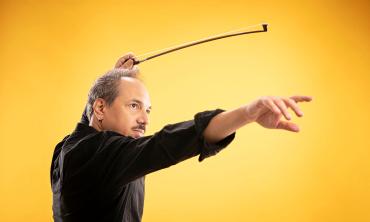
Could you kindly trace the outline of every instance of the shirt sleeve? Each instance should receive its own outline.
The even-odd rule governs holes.
[[[170,166],[195,156],[199,154],[199,161],[203,161],[206,158],[216,154],[232,142],[235,136],[235,132],[216,143],[212,144],[206,142],[203,136],[203,132],[213,117],[225,110],[218,109],[211,111],[206,111],[198,113],[194,116],[194,120],[185,121],[179,123],[166,125],[164,128],[153,135],[135,139],[131,137],[126,137],[109,131],[105,133],[106,139],[103,146],[97,151],[104,157],[98,158],[105,161],[106,172],[104,180],[107,184],[123,185],[138,178],[150,173]]]

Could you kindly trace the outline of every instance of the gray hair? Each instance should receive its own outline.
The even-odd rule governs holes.
[[[90,122],[93,111],[93,105],[96,99],[100,98],[105,100],[105,101],[109,107],[118,95],[119,93],[118,87],[119,85],[119,80],[123,77],[129,77],[136,78],[137,70],[119,69],[114,69],[109,71],[105,74],[97,79],[94,83],[90,90],[88,95],[87,108],[87,116]]]

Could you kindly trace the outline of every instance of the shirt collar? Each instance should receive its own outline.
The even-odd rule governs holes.
[[[75,131],[78,133],[89,134],[94,133],[98,133],[99,131],[92,127],[84,123],[79,122],[76,127]]]

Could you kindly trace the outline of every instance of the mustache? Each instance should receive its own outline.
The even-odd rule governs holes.
[[[134,130],[135,130],[139,129],[144,131],[145,133],[145,125],[141,125],[143,124],[139,125],[135,127],[131,128]]]

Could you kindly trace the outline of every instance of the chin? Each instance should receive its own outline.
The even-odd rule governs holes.
[[[130,136],[136,139],[144,136],[144,133],[136,131],[133,131],[131,135]]]

